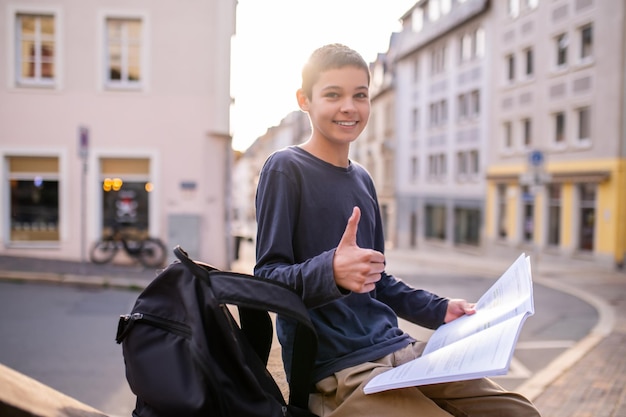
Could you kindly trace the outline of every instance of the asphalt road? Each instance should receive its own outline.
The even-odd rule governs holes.
[[[134,399],[126,383],[121,348],[114,340],[118,316],[130,311],[138,292],[118,289],[12,282],[0,282],[0,362],[100,410],[113,416],[130,416]],[[589,332],[597,320],[597,313],[592,307],[574,297],[536,284],[534,290],[535,315],[527,320],[520,335],[511,369],[507,376],[494,378],[506,388],[513,389]],[[405,281],[445,296],[476,300],[494,281],[478,277],[462,277],[438,274],[418,277],[402,276]],[[427,337],[428,332],[402,321],[401,327],[418,337]]]

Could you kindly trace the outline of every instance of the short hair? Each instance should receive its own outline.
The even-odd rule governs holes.
[[[310,99],[312,95],[312,87],[318,80],[322,72],[332,69],[336,69],[348,66],[352,66],[366,71],[368,86],[370,82],[370,77],[369,66],[360,54],[354,50],[342,44],[336,43],[325,45],[313,51],[313,52],[304,66],[302,70],[302,89],[306,96]]]

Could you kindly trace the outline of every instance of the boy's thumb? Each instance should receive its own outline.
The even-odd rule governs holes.
[[[339,246],[343,246],[347,245],[352,246],[357,246],[357,235],[358,225],[360,220],[361,214],[359,207],[354,206],[351,217],[348,220],[345,231],[339,244]]]

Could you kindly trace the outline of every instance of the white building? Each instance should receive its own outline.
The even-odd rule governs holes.
[[[488,99],[491,81],[487,62],[492,22],[488,19],[489,2],[485,0],[458,0],[436,1],[420,0],[402,17],[403,29],[399,36],[396,52],[396,89],[397,135],[396,158],[397,236],[398,246],[407,248],[416,247],[421,242],[430,242],[447,246],[460,245],[480,246],[482,240],[485,192],[486,150],[488,143]]]
[[[43,2],[26,0],[0,0],[0,52],[0,167],[2,174],[0,184],[0,248],[4,254],[77,260],[86,257],[87,247],[124,214],[136,230],[161,238],[169,249],[179,243],[193,256],[221,267],[229,266],[231,244],[227,225],[231,150],[229,130],[230,92],[230,47],[235,28],[236,0],[208,0],[191,2],[138,0],[123,2],[112,0]]]

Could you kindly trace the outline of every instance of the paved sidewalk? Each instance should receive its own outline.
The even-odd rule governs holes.
[[[626,417],[626,272],[614,270],[610,267],[583,260],[566,260],[542,256],[532,262],[534,281],[580,298],[598,309],[599,321],[588,335],[517,389],[534,401],[544,417]],[[89,285],[134,286],[142,289],[158,272],[137,266],[97,265],[86,263],[13,257],[0,255],[0,279],[24,279]],[[421,247],[419,251],[390,250],[387,254],[388,270],[398,276],[410,273],[429,272],[476,274],[497,278],[515,259],[515,254],[490,254]],[[251,249],[244,246],[241,259],[233,264],[232,270],[251,274]],[[272,355],[271,368],[280,368],[279,355]]]

